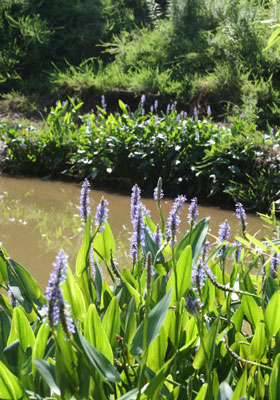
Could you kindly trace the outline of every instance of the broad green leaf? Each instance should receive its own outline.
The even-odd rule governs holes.
[[[241,331],[243,320],[244,314],[242,306],[240,306],[236,311],[232,317],[231,319],[235,326],[236,331]]]
[[[113,364],[113,352],[109,341],[106,333],[101,322],[95,306],[94,304],[91,304],[88,309],[87,315],[85,320],[84,335],[87,340],[98,350]]]
[[[177,276],[178,296],[178,301],[183,297],[187,290],[189,286],[191,281],[192,269],[192,253],[191,246],[187,246],[182,252],[178,261],[176,265]],[[168,292],[172,287],[173,291],[171,301],[171,305],[175,304],[176,299],[175,276],[175,271],[173,271],[168,281],[167,286],[167,290]]]
[[[265,312],[265,322],[270,336],[275,336],[279,330],[280,328],[280,319],[275,317],[278,315],[278,311],[280,310],[280,292],[276,291],[273,295],[269,302]]]
[[[195,398],[195,400],[204,400],[206,397],[207,390],[208,388],[208,384],[206,383],[204,383],[200,389],[198,394]]]
[[[83,294],[79,286],[75,280],[71,269],[67,266],[67,274],[66,281],[61,285],[63,292],[63,298],[68,302],[71,307],[71,311],[72,317],[75,321],[79,320],[83,321],[85,317],[86,313],[86,306]]]
[[[124,332],[124,336],[123,340],[126,345],[129,344],[132,338],[135,333],[137,325],[136,320],[136,314],[135,309],[136,311],[135,304],[135,299],[133,296],[130,300],[126,309],[125,324]]]
[[[169,307],[172,294],[172,288],[159,302],[150,312],[148,316],[147,342],[147,347],[155,340],[158,335],[167,315]],[[142,321],[135,334],[132,340],[131,345],[130,353],[135,356],[141,354],[143,351],[143,343],[144,325],[144,321]]]
[[[17,307],[13,309],[13,313],[12,322],[10,333],[7,344],[9,345],[18,339],[24,351],[25,351],[28,346],[30,346],[33,348],[35,341],[35,337],[32,329],[26,317],[22,311]]]
[[[117,370],[104,355],[100,352],[94,347],[83,337],[79,331],[77,331],[78,337],[83,350],[84,355],[93,369],[98,371],[103,377],[106,380],[116,383],[120,382],[121,378]]]
[[[154,242],[150,235],[148,230],[146,229],[144,230],[145,240],[145,246],[143,246],[143,252],[145,257],[148,253],[149,251],[150,253],[151,251],[153,263],[155,258],[155,257],[159,249],[158,245]],[[164,258],[161,252],[157,256],[156,263],[159,264],[163,264],[164,262]]]
[[[144,393],[152,400],[157,400],[161,397],[159,395],[162,389],[165,380],[169,370],[171,364],[173,360],[175,355],[169,359],[166,363],[165,362],[159,371],[158,371],[152,379],[147,388]],[[168,390],[167,387],[166,390]]]
[[[153,342],[150,346],[149,349],[147,361],[147,366],[152,370],[155,372],[159,371],[164,363],[164,361],[166,353],[168,343],[166,334],[163,325],[158,336]]]
[[[126,286],[127,289],[131,296],[135,298],[135,302],[137,306],[140,304],[140,295],[138,291],[128,282],[124,276],[122,278],[125,286]]]
[[[89,215],[86,222],[85,226],[84,235],[81,247],[78,253],[76,261],[76,274],[77,276],[81,276],[83,272],[86,268],[88,264],[89,260],[89,254],[91,242],[91,216]]]
[[[250,354],[250,360],[255,361],[261,360],[261,359],[264,355],[266,350],[267,340],[265,332],[265,326],[263,322],[264,321],[259,321],[256,327],[255,333],[251,343]]]
[[[259,320],[262,316],[262,310],[257,304],[255,300],[250,296],[243,295],[245,296],[242,297],[241,304],[244,313],[248,320],[252,325],[255,329]]]
[[[8,339],[10,333],[11,325],[9,318],[5,311],[1,308],[0,309],[0,357],[3,350],[6,347]]]
[[[134,389],[133,389],[126,393],[122,396],[117,399],[118,400],[136,400],[136,399],[138,395],[139,390],[140,389],[136,388]]]
[[[50,328],[47,322],[44,322],[40,327],[36,337],[32,355],[32,358],[43,359],[44,357],[45,352],[48,339],[50,330]],[[33,377],[36,371],[36,367],[35,363],[33,363],[32,368]]]
[[[55,367],[51,364],[44,360],[36,358],[34,358],[34,362],[37,368],[39,373],[43,379],[47,384],[51,390],[53,392],[59,396],[60,396],[60,390],[57,383],[55,373]]]
[[[222,382],[220,385],[218,397],[218,400],[230,400],[232,398],[233,392],[231,388],[227,382]]]
[[[269,400],[279,400],[280,386],[280,354],[278,353],[275,359],[273,364],[273,368],[271,373],[269,385]]]
[[[106,333],[110,343],[113,349],[115,348],[116,344],[116,334],[119,335],[120,333],[120,310],[117,299],[113,297],[108,308],[107,309],[103,318],[102,323],[104,330]]]
[[[31,304],[32,302],[40,306],[46,303],[46,298],[45,298],[41,289],[39,285],[36,281],[25,268],[15,261],[9,257],[8,262],[8,268],[9,280],[10,286],[14,286],[15,282],[19,288],[23,297],[25,297]],[[11,276],[13,277],[12,282],[10,282]]]
[[[21,399],[24,393],[19,380],[16,376],[11,373],[8,368],[4,365],[2,361],[0,361],[0,399],[11,400],[9,399],[14,400]]]
[[[100,262],[101,260],[100,255],[105,261],[109,262],[111,254],[111,249],[114,255],[115,249],[115,244],[114,237],[109,224],[110,223],[106,222],[104,223],[105,229],[98,233],[96,235],[93,242],[93,247],[95,251],[95,254]]]
[[[247,394],[247,369],[246,367],[240,379],[239,380],[237,385],[235,389],[231,398],[231,400],[238,400],[240,399]]]
[[[126,106],[123,102],[123,101],[119,99],[118,104],[119,102],[119,106],[123,113],[124,114],[128,114],[128,112]]]
[[[149,228],[152,231],[150,232],[155,232],[157,227],[156,226],[152,220],[150,219],[148,215],[145,215],[144,220],[146,224]]]
[[[205,242],[205,239],[208,231],[209,221],[209,216],[199,221],[193,229],[192,232],[188,232],[182,239],[177,247],[175,253],[175,257],[177,261],[182,253],[187,245],[191,245],[192,251],[193,263],[195,263],[200,255]]]
[[[55,353],[56,367],[55,369],[56,373],[56,377],[61,393],[61,398],[71,398],[78,389],[79,385],[79,379],[77,370],[78,368],[78,359],[77,354],[74,350],[71,342],[66,340],[66,335],[59,323],[56,330],[56,340]]]
[[[214,358],[215,352],[215,347],[218,330],[219,324],[219,319],[217,318],[212,324],[209,330],[203,338],[204,342],[204,346],[203,347],[201,343],[193,362],[193,367],[198,370],[202,368],[206,362],[209,364],[209,368],[211,369],[211,362]]]

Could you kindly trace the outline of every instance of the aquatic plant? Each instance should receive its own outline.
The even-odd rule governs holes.
[[[113,400],[146,399],[239,399],[265,399],[274,400],[278,399],[280,350],[278,345],[280,330],[279,318],[275,318],[280,306],[279,277],[278,271],[280,249],[279,245],[280,225],[276,218],[274,206],[269,215],[259,214],[266,224],[271,227],[271,235],[262,240],[245,231],[234,237],[237,244],[229,241],[229,229],[226,222],[220,227],[218,248],[208,245],[208,232],[209,218],[204,218],[191,225],[178,244],[175,238],[186,196],[179,196],[172,205],[166,229],[161,230],[161,223],[154,223],[141,204],[139,187],[134,186],[132,193],[133,226],[136,234],[137,261],[128,259],[119,266],[115,258],[115,243],[107,217],[106,204],[103,198],[99,204],[95,224],[89,214],[83,227],[83,241],[74,266],[69,267],[67,255],[62,250],[58,253],[45,294],[27,270],[9,256],[1,243],[0,250],[0,282],[2,290],[0,294],[0,399],[43,399],[47,398]],[[105,282],[102,268],[110,270],[112,282]],[[235,257],[235,251],[241,247],[241,257]],[[158,188],[160,194],[161,179]],[[225,257],[228,265],[225,269]]]

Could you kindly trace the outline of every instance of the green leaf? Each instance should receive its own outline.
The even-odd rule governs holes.
[[[36,337],[32,355],[33,359],[34,358],[42,359],[44,356],[48,339],[50,330],[50,328],[47,322],[44,322],[40,327]],[[32,370],[33,377],[36,371],[36,366],[34,362],[33,364],[32,369]]]
[[[110,223],[106,222],[104,223],[105,229],[98,233],[96,235],[93,242],[93,247],[95,251],[95,253],[100,263],[101,259],[99,255],[106,261],[109,262],[111,254],[110,254],[112,249],[113,255],[115,251],[115,244],[114,237],[109,224]]]
[[[175,252],[175,256],[176,260],[178,260],[182,252],[183,252],[187,245],[191,245],[192,249],[193,263],[195,263],[200,255],[205,242],[205,239],[208,231],[209,223],[210,218],[208,217],[199,221],[192,231],[193,232],[188,232],[182,239],[177,247]]]
[[[119,106],[123,113],[124,114],[126,114],[127,116],[128,112],[126,106],[122,101],[122,100],[119,99],[118,104],[119,102]]]
[[[40,306],[46,303],[46,298],[45,298],[41,289],[39,285],[36,281],[25,268],[9,257],[8,262],[8,268],[9,280],[10,286],[18,286],[19,289],[23,297],[27,299],[31,304],[32,302]],[[13,288],[11,289],[14,294]],[[25,311],[30,312],[31,311]]]
[[[269,400],[277,400],[279,399],[280,387],[280,354],[278,353],[275,359],[273,364],[273,368],[271,373],[269,385]]]
[[[28,346],[30,346],[33,348],[35,341],[35,337],[32,329],[30,325],[28,320],[22,311],[17,307],[13,309],[13,313],[12,322],[10,333],[7,344],[9,345],[18,339],[24,351],[25,351]]]
[[[83,353],[92,368],[96,370],[103,376],[105,380],[116,383],[120,382],[121,378],[117,370],[104,355],[91,345],[81,334],[77,329],[78,337],[83,350]]]
[[[189,286],[191,281],[192,269],[192,253],[191,246],[187,246],[182,252],[178,261],[176,265],[177,276],[178,292],[178,299],[184,296]],[[173,289],[171,300],[171,304],[174,304],[176,300],[175,277],[175,272],[173,271],[168,281],[167,286],[167,291]]]
[[[152,400],[157,400],[161,397],[159,395],[167,375],[169,371],[170,365],[173,360],[175,355],[167,361],[155,375],[152,379],[144,393]]]
[[[136,320],[136,314],[135,299],[133,296],[130,300],[126,309],[125,324],[124,334],[124,338],[123,339],[125,344],[129,344],[136,330],[137,325]]]
[[[106,333],[110,343],[113,349],[115,348],[117,343],[116,340],[116,334],[119,335],[120,333],[120,310],[117,299],[114,296],[107,309],[103,318],[102,323],[104,329]]]
[[[204,383],[199,391],[198,395],[195,398],[195,400],[203,400],[205,399],[208,387],[208,384],[206,383]]]
[[[280,319],[275,317],[277,315],[280,308],[280,292],[276,291],[273,295],[269,302],[265,312],[265,322],[270,336],[275,336],[279,330],[280,328]]]
[[[256,329],[251,343],[250,352],[250,360],[255,361],[257,361],[261,359],[264,355],[266,350],[267,340],[265,330],[265,326],[263,322],[264,321],[259,321],[256,327]]]
[[[83,272],[86,268],[88,264],[89,260],[89,253],[91,242],[91,232],[90,234],[91,228],[91,216],[89,215],[86,222],[82,244],[77,256],[76,263],[76,274],[77,276],[81,276]]]
[[[249,296],[243,296],[241,301],[241,305],[245,315],[254,328],[256,328],[256,326],[258,322],[262,315],[262,311],[261,309],[253,298]]]
[[[11,324],[8,316],[4,310],[0,308],[0,357],[3,350],[6,347],[9,335],[10,334]]]
[[[231,388],[227,382],[222,382],[220,385],[218,397],[218,400],[230,400],[233,394],[233,392]]]
[[[66,281],[61,285],[63,292],[63,298],[68,302],[71,307],[71,314],[74,320],[79,320],[83,321],[85,317],[86,313],[86,306],[83,294],[79,286],[75,280],[71,269],[67,266],[67,274]]]
[[[246,367],[235,389],[231,398],[231,400],[239,400],[244,396],[246,396],[247,392],[247,369]]]
[[[193,367],[198,370],[202,368],[206,361],[209,365],[210,370],[211,368],[211,360],[213,361],[215,353],[215,347],[218,330],[219,324],[219,319],[217,318],[212,324],[209,330],[203,338],[204,342],[204,346],[201,344],[197,352],[193,362]]]
[[[4,365],[2,361],[0,361],[0,397],[1,399],[10,400],[10,399],[14,400],[21,399],[23,395],[23,390],[21,386],[20,382],[17,377],[10,372],[8,368]]]
[[[159,302],[150,312],[148,316],[147,342],[147,347],[155,340],[158,335],[167,315],[169,307],[172,294],[172,288]],[[130,353],[135,356],[140,355],[143,351],[143,343],[144,325],[144,321],[142,321],[135,334],[132,340],[131,345]]]
[[[159,334],[157,338],[151,344],[149,348],[148,356],[147,361],[147,366],[153,370],[155,372],[159,371],[164,363],[164,361],[168,344],[167,337],[166,333],[165,332],[164,325],[161,329]]]
[[[98,350],[113,364],[113,352],[109,341],[106,333],[101,322],[95,306],[94,304],[91,304],[88,309],[88,310],[85,322],[84,335],[87,340]]]
[[[37,368],[39,373],[43,379],[47,384],[51,390],[52,391],[56,394],[60,396],[60,390],[57,383],[55,373],[55,369],[54,365],[51,364],[44,360],[38,359],[39,358],[34,358],[33,360]]]

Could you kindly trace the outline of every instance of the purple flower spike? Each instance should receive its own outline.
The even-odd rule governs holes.
[[[140,246],[144,244],[144,213],[143,208],[141,204],[140,203],[136,209],[136,215],[133,223],[134,231],[131,237],[131,240],[130,255],[133,260],[133,264],[136,264],[138,260],[138,250]]]
[[[176,240],[176,231],[179,232],[178,227],[181,221],[179,217],[179,215],[181,212],[183,208],[183,206],[186,201],[187,200],[185,196],[181,195],[175,199],[175,200],[173,204],[168,218],[166,230],[167,230],[166,234],[166,238],[168,242],[169,240],[172,246],[173,246]]]
[[[240,220],[240,224],[242,231],[242,233],[244,233],[246,229],[247,224],[246,217],[247,219],[246,213],[242,204],[243,203],[238,202],[237,204],[236,202],[236,215],[239,220]]]
[[[230,234],[230,227],[226,219],[220,226],[220,228],[218,234],[218,242],[219,244],[223,242],[229,238]],[[224,245],[220,251],[219,251],[217,255],[220,256],[222,255],[224,251],[227,247],[227,245]]]
[[[83,222],[86,222],[89,214],[90,213],[89,200],[90,184],[88,180],[86,178],[82,184],[80,200],[80,215]]]
[[[64,331],[69,339],[70,332],[74,333],[75,327],[71,318],[69,307],[68,303],[64,301],[62,294],[61,285],[66,279],[66,274],[68,255],[63,253],[61,249],[56,257],[56,261],[53,265],[54,268],[50,276],[45,295],[48,301],[48,305],[44,307],[43,312],[46,311],[47,316],[50,326],[57,326],[61,322]]]
[[[193,198],[189,206],[188,221],[188,222],[191,226],[192,222],[195,227],[198,217],[197,200],[197,199],[198,198]]]
[[[159,186],[155,187],[153,196],[155,201],[159,201],[158,200],[163,198],[164,196],[163,190],[160,187],[160,191],[158,187]]]
[[[160,247],[161,245],[162,239],[162,235],[159,224],[157,224],[157,226],[156,230],[153,234],[153,238],[157,246]]]
[[[100,232],[105,229],[104,223],[107,221],[108,217],[108,202],[106,199],[102,198],[99,204],[98,204],[96,213],[95,218],[95,226],[99,227],[99,232]]]
[[[133,226],[134,226],[136,215],[137,217],[137,211],[140,204],[141,195],[141,191],[137,184],[135,184],[132,189],[131,200],[131,214],[130,212],[131,218],[131,222]]]

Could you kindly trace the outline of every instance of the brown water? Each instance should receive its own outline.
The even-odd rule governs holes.
[[[27,268],[43,288],[46,286],[57,252],[61,248],[68,253],[70,266],[74,269],[76,256],[81,242],[81,235],[82,231],[79,213],[80,185],[73,183],[46,181],[35,179],[5,177],[0,175],[0,240],[10,256]],[[90,204],[93,216],[102,195],[109,201],[109,222],[115,238],[117,250],[116,255],[120,267],[128,267],[132,264],[129,255],[129,240],[131,230],[130,217],[130,197],[96,190],[92,190],[90,196],[91,200]],[[231,227],[231,240],[239,232],[238,223],[234,211],[222,210],[216,207],[199,207],[199,218],[210,216],[210,234],[216,235],[220,224],[227,218]],[[254,215],[248,215],[248,232],[252,234],[262,229],[262,221]],[[150,209],[154,223],[159,220],[155,203],[153,199],[143,199],[143,203]],[[186,216],[188,211],[186,205],[182,215],[182,222],[180,229],[182,234],[187,230]],[[162,205],[165,218],[167,218],[173,200],[164,200]]]

